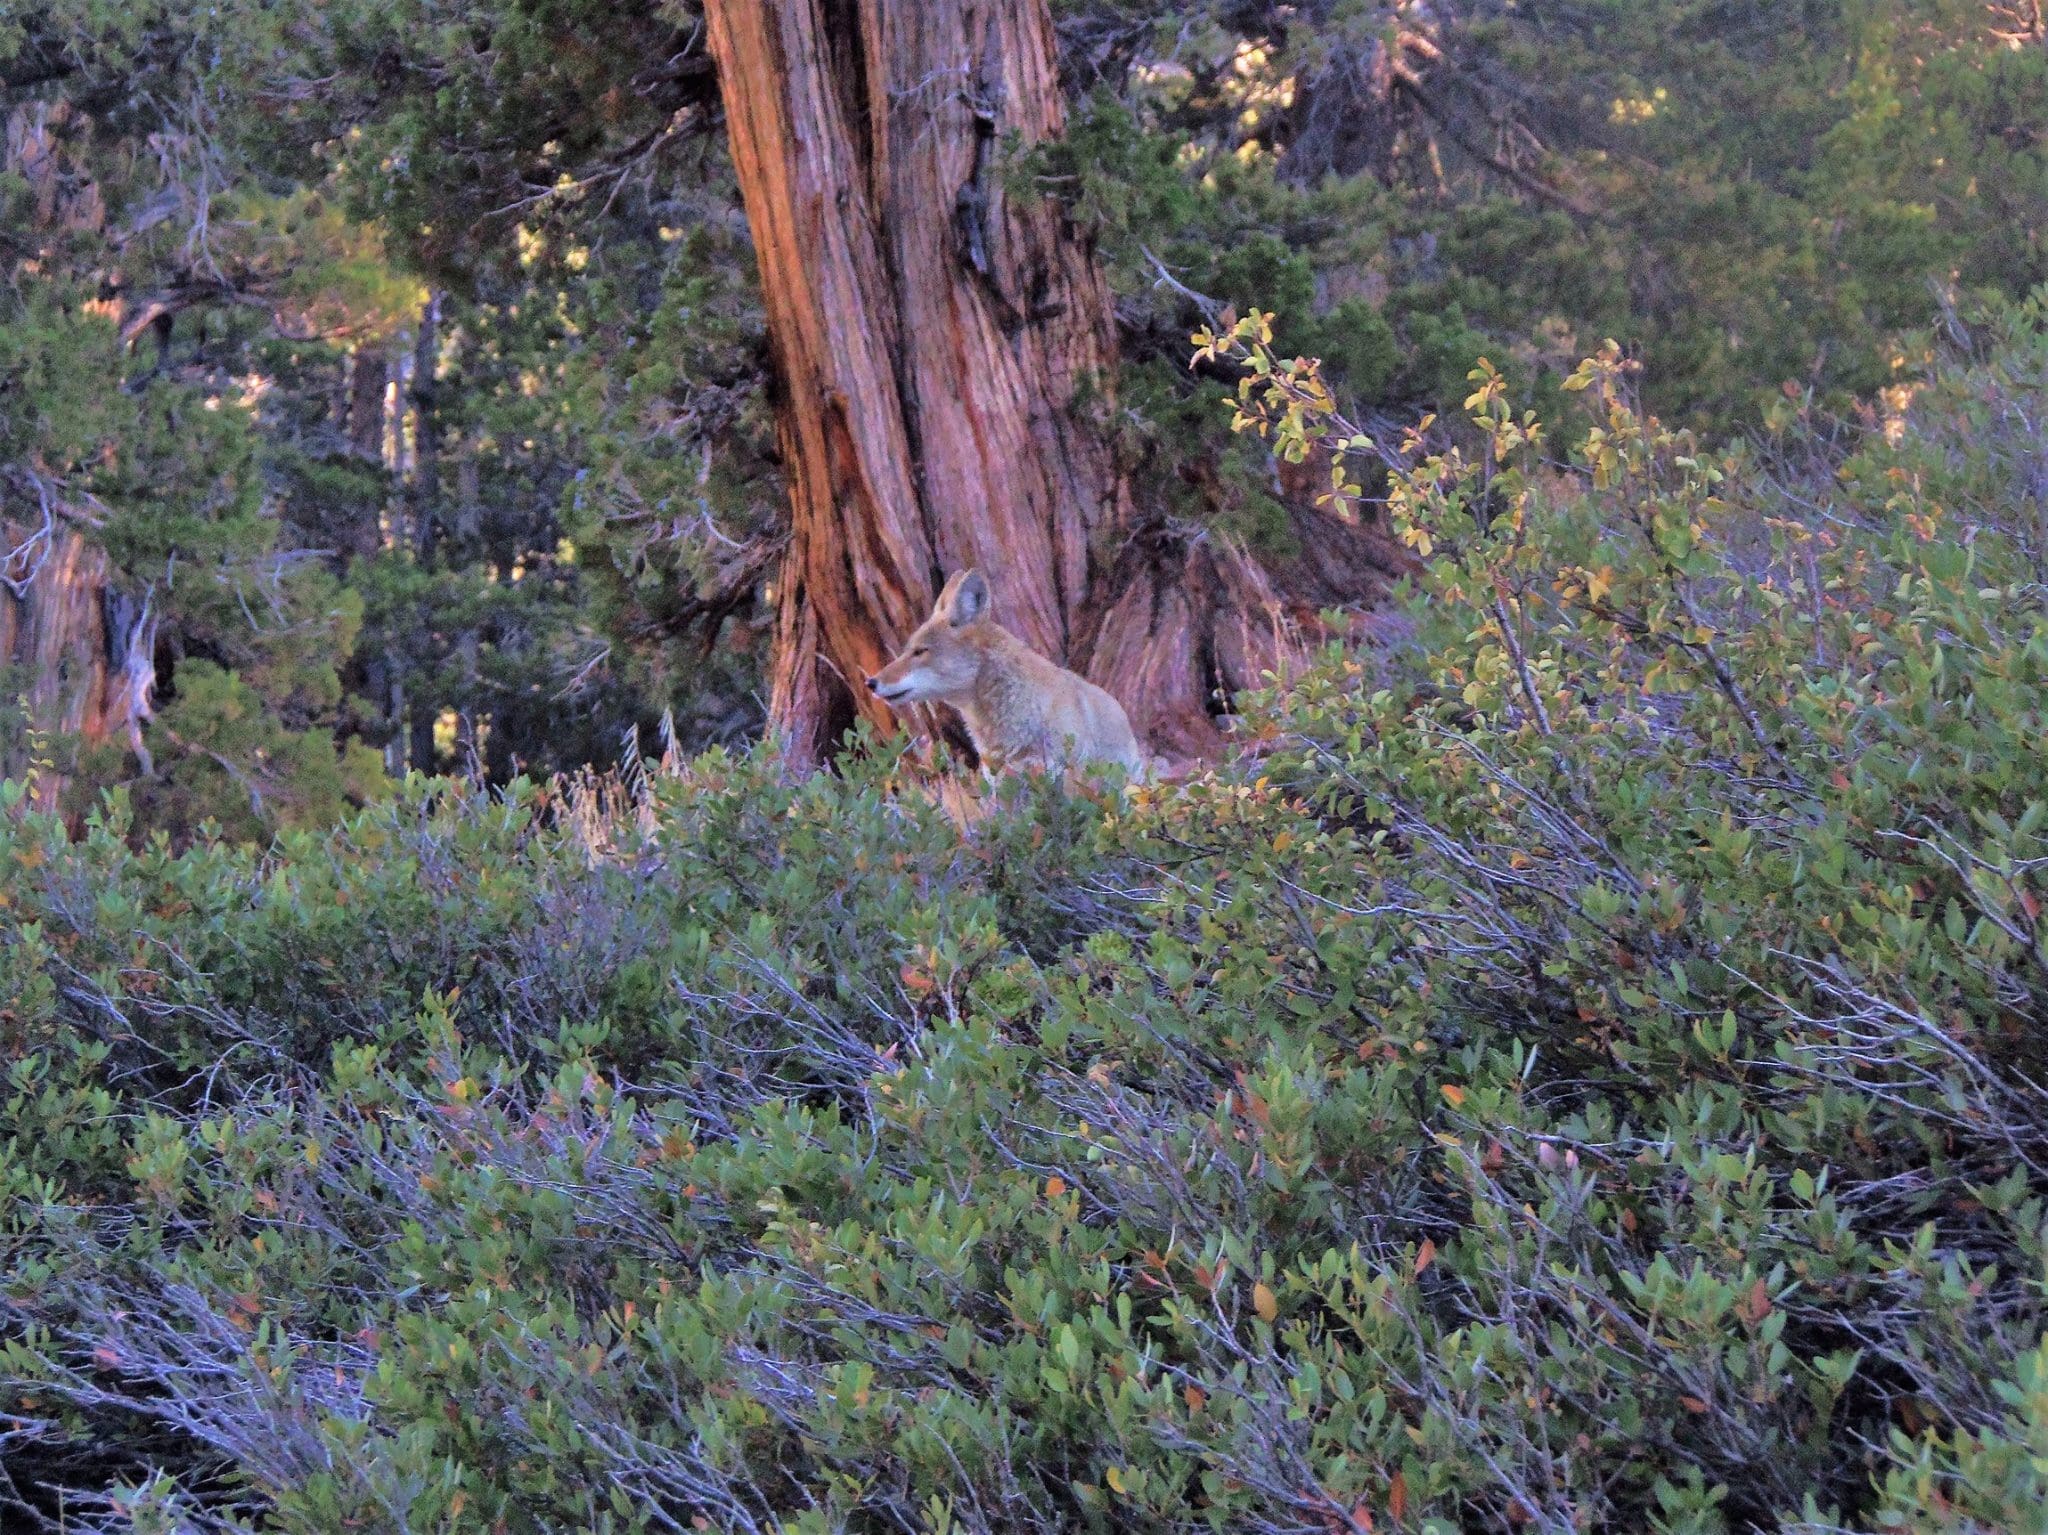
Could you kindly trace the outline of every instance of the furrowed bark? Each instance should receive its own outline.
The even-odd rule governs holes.
[[[0,711],[25,705],[26,723],[56,746],[66,736],[91,746],[118,736],[152,770],[141,728],[152,712],[156,618],[148,593],[138,597],[111,583],[106,552],[78,530],[93,519],[74,515],[61,485],[25,463],[0,466],[0,689]],[[0,140],[0,170],[20,178],[30,193],[29,224],[39,230],[97,231],[105,224],[106,208],[97,185],[73,164],[62,146],[63,133],[80,124],[74,108],[60,101],[19,105],[8,114]],[[57,809],[69,779],[45,769],[36,776],[35,802],[45,809]],[[25,740],[0,739],[0,773],[19,774],[29,766]],[[102,311],[123,331],[130,316],[118,298]]]
[[[792,534],[775,592],[780,618],[771,675],[770,728],[797,762],[816,763],[857,716],[889,728],[891,714],[860,685],[924,616],[948,572],[974,564],[989,576],[997,618],[1037,649],[1111,689],[1155,752],[1205,756],[1220,743],[1210,712],[1216,690],[1250,686],[1296,651],[1300,604],[1289,607],[1254,560],[1228,542],[1176,531],[1141,511],[1109,448],[1117,344],[1109,292],[1086,238],[1051,199],[1012,197],[1002,184],[998,155],[1065,130],[1054,40],[1045,0],[709,0],[706,11],[738,178],[754,238],[779,387],[778,428],[791,495]]]
[[[103,551],[63,523],[29,526],[0,519],[0,677],[13,692],[0,705],[10,710],[23,701],[32,727],[53,738],[73,737],[89,745],[119,737],[151,770],[140,727],[151,715],[156,624],[151,604],[109,585],[107,560]],[[55,809],[67,779],[46,771],[37,777],[36,800],[41,807]],[[28,767],[18,742],[9,741],[0,756],[0,771],[16,774]]]

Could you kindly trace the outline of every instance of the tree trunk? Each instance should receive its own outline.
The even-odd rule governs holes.
[[[153,769],[141,730],[152,711],[156,617],[148,593],[138,599],[110,584],[108,556],[74,526],[61,489],[29,465],[0,465],[0,689],[0,716],[26,704],[26,725],[53,740],[70,737],[90,745],[118,737],[136,754],[146,774]],[[65,134],[89,126],[68,102],[24,103],[8,113],[0,140],[0,172],[18,178],[28,192],[28,226],[41,231],[101,232],[107,215],[101,192],[64,144]],[[57,809],[68,779],[47,769],[36,776],[36,803],[44,809]],[[29,767],[24,740],[0,739],[0,773],[17,774]],[[101,302],[101,312],[124,332],[129,318],[119,298]]]
[[[386,462],[385,440],[389,365],[383,351],[374,343],[365,342],[350,352],[348,432],[352,448],[359,457],[381,465]]]
[[[417,324],[409,388],[413,411],[413,457],[410,493],[414,553],[422,565],[432,564],[438,537],[439,463],[440,428],[436,374],[439,356],[442,296],[431,291],[421,310]]]
[[[349,352],[343,425],[349,448],[357,457],[382,467],[388,467],[386,447],[390,362],[383,348],[372,342],[363,342]],[[379,506],[367,505],[362,516],[340,534],[344,554],[365,560],[375,556],[385,541]]]
[[[140,727],[151,716],[156,620],[148,598],[136,599],[109,586],[105,552],[60,521],[44,520],[32,528],[0,520],[0,676],[21,693],[31,727],[52,737],[72,737],[93,745],[119,736],[138,757],[146,774],[152,768]],[[37,800],[41,807],[55,809],[67,781],[60,775],[45,772],[38,777]],[[27,768],[15,741],[0,752],[0,770],[13,775]],[[17,698],[0,699],[0,707],[12,712]]]
[[[816,762],[858,714],[887,729],[891,715],[860,683],[925,616],[947,572],[975,564],[990,578],[996,617],[1036,648],[1111,689],[1153,750],[1171,757],[1203,756],[1219,743],[1211,711],[1216,691],[1254,685],[1296,647],[1288,605],[1256,562],[1223,541],[1171,531],[1135,501],[1109,446],[1117,348],[1109,293],[1086,238],[1051,200],[1012,198],[994,161],[1002,146],[1058,136],[1065,124],[1046,0],[710,0],[706,10],[736,170],[752,228],[781,396],[777,424],[791,493],[792,535],[777,584],[778,636],[771,670],[770,729],[796,761]]]
[[[440,293],[430,291],[418,319],[406,390],[412,409],[411,460],[405,491],[414,559],[422,567],[431,567],[435,557],[438,527],[440,429],[435,375],[439,352]],[[423,694],[412,699],[409,725],[411,765],[424,772],[433,772],[438,763],[435,733],[440,711],[434,699]]]

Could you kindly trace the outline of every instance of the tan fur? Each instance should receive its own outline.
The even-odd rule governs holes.
[[[1132,779],[1145,778],[1149,766],[1121,704],[1107,691],[1040,655],[989,617],[988,585],[977,570],[953,574],[940,595],[929,619],[908,638],[898,656],[868,681],[868,687],[892,705],[943,702],[958,710],[984,763],[996,771],[1015,765],[1054,770],[1101,762],[1117,762]]]

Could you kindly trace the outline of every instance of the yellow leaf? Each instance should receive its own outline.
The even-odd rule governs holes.
[[[1112,1466],[1107,1470],[1105,1479],[1112,1490],[1120,1494],[1125,1493],[1126,1489],[1120,1468]]]
[[[1056,1174],[1047,1180],[1045,1188],[1046,1196],[1051,1199],[1057,1199],[1065,1192],[1068,1187],[1064,1179]]]
[[[1454,1108],[1461,1107],[1465,1098],[1465,1093],[1463,1088],[1454,1084],[1444,1084],[1440,1089],[1442,1096]]]
[[[1433,1239],[1425,1239],[1418,1250],[1415,1261],[1414,1272],[1418,1276],[1427,1269],[1435,1259],[1437,1252]]]
[[[1272,1289],[1263,1282],[1259,1282],[1254,1286],[1253,1298],[1255,1310],[1260,1317],[1269,1323],[1273,1322],[1277,1316],[1277,1299]]]

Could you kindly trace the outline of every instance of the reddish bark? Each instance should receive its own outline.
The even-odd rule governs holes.
[[[1155,752],[1203,756],[1218,744],[1210,713],[1215,692],[1254,685],[1295,652],[1325,566],[1304,560],[1288,597],[1250,557],[1216,539],[1178,537],[1137,515],[1100,426],[1113,402],[1115,339],[1108,292],[1085,241],[1050,201],[1009,198],[989,163],[999,143],[1032,143],[1063,131],[1053,38],[1044,0],[712,0],[707,13],[724,91],[732,150],[754,235],[783,398],[778,421],[791,489],[793,533],[779,584],[780,629],[772,672],[771,727],[799,759],[816,760],[858,711],[887,727],[888,710],[851,682],[878,666],[925,614],[946,573],[973,563],[990,576],[998,618],[1034,646],[1116,692]],[[1368,595],[1394,563],[1383,541],[1343,529],[1345,601]]]
[[[26,700],[29,720],[47,735],[75,737],[91,745],[119,736],[148,764],[140,727],[150,715],[155,621],[146,605],[109,590],[105,552],[63,524],[26,526],[0,520],[0,664],[0,671]],[[38,802],[54,807],[65,784],[60,777],[45,772],[38,779]],[[4,769],[16,773],[27,766],[10,752]]]
[[[150,717],[156,623],[148,603],[109,585],[106,553],[75,529],[59,488],[25,464],[0,477],[0,685],[10,690],[0,708],[24,701],[32,728],[53,739],[70,736],[91,745],[119,736],[147,763],[140,726]],[[29,218],[37,230],[96,230],[105,223],[105,206],[97,186],[81,172],[65,140],[84,125],[66,102],[19,105],[8,115],[0,142],[0,170],[20,177],[30,191]],[[66,785],[65,777],[46,770],[37,775],[37,803],[54,809]],[[0,741],[0,772],[17,773],[29,765],[18,741]],[[99,306],[118,327],[126,317],[126,306],[118,299]]]
[[[709,40],[719,68],[733,156],[755,243],[782,400],[777,420],[791,493],[792,535],[776,591],[780,614],[769,725],[798,760],[817,761],[858,713],[887,728],[889,712],[858,685],[924,617],[946,573],[973,564],[989,575],[997,618],[1033,646],[1115,692],[1156,752],[1202,755],[1218,742],[1209,709],[1216,689],[1253,685],[1291,649],[1288,607],[1259,566],[1223,542],[1175,535],[1137,514],[1103,428],[1114,406],[1116,340],[1109,292],[1085,238],[1050,199],[1010,197],[993,162],[1000,147],[1056,137],[1065,127],[1052,30],[1045,0],[709,0]]]
[[[794,531],[779,586],[781,621],[772,679],[771,726],[806,758],[829,748],[831,730],[857,708],[887,724],[887,710],[847,682],[875,669],[927,612],[942,573],[972,563],[987,571],[1003,621],[1040,651],[1065,658],[1087,585],[1090,529],[1119,518],[1121,491],[1103,442],[1067,408],[1077,388],[1106,371],[1112,340],[1107,296],[1098,274],[1048,205],[1017,206],[1002,193],[990,161],[1000,138],[1014,132],[1028,143],[1060,129],[1051,32],[1042,8],[1005,3],[826,4],[821,0],[719,0],[708,8],[712,47],[720,65],[732,148],[752,225],[784,401],[779,424],[791,488]]]

